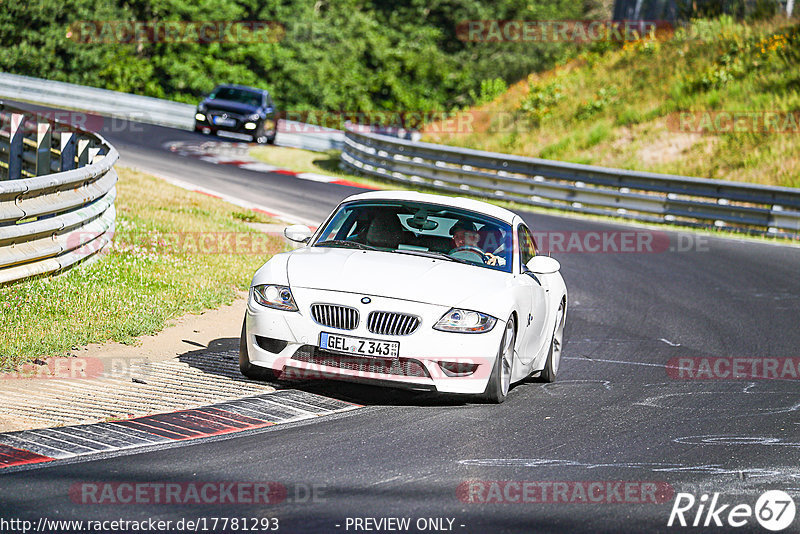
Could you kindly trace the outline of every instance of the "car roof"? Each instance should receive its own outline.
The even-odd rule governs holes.
[[[260,89],[248,86],[239,85],[235,84],[220,84],[215,87],[215,89],[224,88],[230,88],[247,90],[262,93],[270,93],[264,89]]]
[[[375,191],[359,194],[348,197],[343,202],[367,200],[394,200],[423,202],[464,209],[484,214],[511,224],[515,216],[513,212],[504,208],[482,201],[461,197],[454,197],[410,191]]]

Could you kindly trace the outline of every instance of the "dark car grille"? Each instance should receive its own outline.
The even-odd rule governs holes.
[[[369,314],[367,320],[367,328],[372,333],[383,335],[398,336],[404,336],[412,334],[418,328],[420,321],[418,317],[412,315],[399,313],[375,311]]]
[[[322,350],[314,346],[306,345],[297,350],[292,359],[318,365],[364,373],[414,377],[431,377],[424,366],[419,360],[408,358],[386,359],[347,355],[341,355]]]
[[[229,118],[234,120],[241,121],[245,118],[245,115],[235,112],[230,111],[213,109],[209,109],[207,112],[208,115],[213,116],[220,116],[225,115]]]
[[[211,124],[223,129],[238,129],[245,121],[246,117],[239,114],[225,111],[212,110],[208,112],[209,119],[208,119]],[[214,119],[217,117],[233,121],[233,124],[227,124],[219,123]]]
[[[342,330],[354,330],[359,325],[359,313],[357,309],[345,306],[326,304],[312,304],[311,311],[314,321],[321,325]]]

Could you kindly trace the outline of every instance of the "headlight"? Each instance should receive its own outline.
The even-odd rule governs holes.
[[[199,122],[205,121],[206,117],[203,113],[196,113],[195,118],[197,121],[201,121]]]
[[[253,287],[253,296],[255,301],[262,306],[288,311],[297,311],[298,309],[293,298],[290,288],[286,286],[276,285],[258,285]]]
[[[257,125],[255,123],[251,122],[248,122],[244,124],[244,128],[250,130],[256,129]]]
[[[260,117],[260,115],[256,113],[257,114],[251,114],[248,118],[248,120],[253,121],[257,121]]]
[[[497,321],[495,317],[474,311],[453,308],[449,311],[432,327],[437,330],[449,332],[472,333],[479,333],[491,331]]]

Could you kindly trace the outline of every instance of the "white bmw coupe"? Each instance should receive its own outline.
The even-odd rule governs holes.
[[[568,300],[558,261],[537,254],[534,238],[523,220],[511,211],[475,200],[409,192],[390,191],[360,194],[346,198],[314,233],[306,226],[286,227],[285,236],[306,246],[272,257],[254,274],[240,341],[240,370],[247,377],[261,380],[279,377],[343,379],[451,393],[476,395],[497,403],[504,401],[512,384],[538,372],[543,381],[552,382],[558,372]]]

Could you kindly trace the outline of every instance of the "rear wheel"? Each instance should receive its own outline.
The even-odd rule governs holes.
[[[494,403],[502,403],[505,399],[510,388],[513,359],[514,346],[516,334],[516,328],[512,316],[507,320],[505,330],[490,378],[483,396],[488,401]]]
[[[563,333],[565,320],[566,308],[565,302],[562,300],[559,306],[556,318],[556,322],[550,348],[544,368],[541,374],[542,381],[551,383],[555,381],[559,368],[563,344]]]
[[[240,372],[246,377],[253,380],[275,380],[276,376],[273,370],[263,367],[253,365],[250,361],[249,357],[247,339],[245,325],[245,321],[243,321],[242,329],[240,338],[239,355],[239,362]]]

